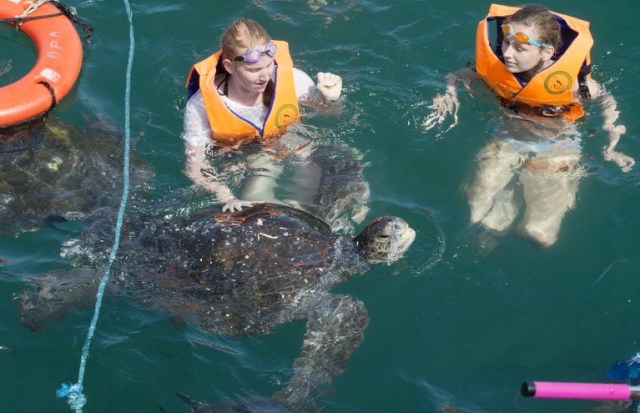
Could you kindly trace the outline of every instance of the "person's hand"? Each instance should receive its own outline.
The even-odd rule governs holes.
[[[604,155],[604,159],[608,161],[612,161],[616,163],[620,167],[623,172],[629,172],[634,165],[635,164],[635,160],[629,156],[617,151],[611,150],[605,150]]]
[[[340,98],[342,87],[342,80],[340,76],[331,73],[319,72],[317,75],[317,89],[320,94],[325,100],[330,101],[336,101]]]
[[[604,159],[607,161],[613,161],[620,167],[623,172],[629,172],[635,163],[635,160],[629,156],[614,150],[614,148],[620,140],[621,135],[626,134],[626,127],[623,125],[616,125],[612,123],[617,119],[617,111],[616,116],[607,118],[610,120],[602,127],[608,132],[610,141],[611,142],[609,146],[604,149]]]
[[[236,198],[232,198],[232,199],[226,202],[222,208],[223,213],[224,212],[228,212],[226,211],[233,212],[239,211],[244,207],[249,207],[253,206],[254,203],[249,201],[244,201]]]
[[[451,88],[443,95],[439,94],[434,97],[432,105],[427,108],[432,109],[432,111],[425,119],[423,123],[424,130],[428,131],[434,127],[443,123],[448,115],[453,115],[453,122],[447,129],[439,134],[440,135],[457,125],[458,119],[459,100],[455,88]]]

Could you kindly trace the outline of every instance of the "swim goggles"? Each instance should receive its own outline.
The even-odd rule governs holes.
[[[242,56],[238,56],[233,59],[235,61],[242,61],[248,63],[255,63],[259,61],[263,55],[267,55],[269,57],[273,57],[276,52],[276,45],[271,42],[269,42],[262,48],[253,47],[246,50]]]
[[[513,37],[518,43],[525,44],[530,44],[542,48],[546,48],[550,47],[550,44],[542,43],[530,38],[527,34],[520,32],[514,33],[513,26],[510,24],[503,24],[501,27],[503,35],[506,37]]]

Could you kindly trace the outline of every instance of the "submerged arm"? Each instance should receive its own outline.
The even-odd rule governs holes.
[[[608,161],[613,161],[621,168],[623,172],[629,172],[635,163],[635,160],[629,156],[614,150],[618,143],[621,137],[626,131],[626,127],[623,125],[616,125],[615,123],[619,116],[619,112],[617,109],[617,103],[613,97],[609,94],[605,94],[600,98],[602,99],[601,103],[603,111],[603,116],[604,120],[603,129],[608,132],[609,144],[604,150],[604,159]]]
[[[458,82],[462,82],[469,89],[469,84],[475,75],[475,71],[466,68],[450,74],[446,76],[446,92],[443,94],[438,93],[433,99],[433,103],[429,108],[433,110],[425,119],[423,123],[424,130],[428,131],[434,127],[443,123],[449,114],[453,116],[453,122],[446,130],[440,133],[445,133],[458,124],[458,116],[459,102],[456,85]]]
[[[219,202],[223,203],[223,211],[235,211],[240,209],[245,206],[252,206],[251,202],[240,200],[234,197],[230,189],[211,174],[206,172],[203,166],[207,164],[206,157],[206,150],[207,146],[211,141],[211,128],[209,127],[208,120],[202,99],[198,96],[194,96],[188,102],[185,109],[184,127],[183,138],[185,142],[185,146],[186,164],[184,172],[195,184],[215,194]]]
[[[185,174],[197,185],[215,194],[219,202],[223,203],[223,211],[235,211],[252,205],[252,202],[242,200],[235,198],[228,186],[219,181],[215,177],[205,173],[202,166],[206,164],[206,148],[202,146],[194,146],[186,143],[185,147],[186,161]]]
[[[607,132],[609,140],[609,145],[604,148],[603,155],[605,160],[615,162],[623,172],[629,172],[635,163],[635,160],[629,156],[615,150],[620,138],[626,131],[625,125],[617,125],[615,124],[619,117],[619,112],[617,108],[617,103],[614,97],[610,94],[602,89],[596,82],[589,78],[588,84],[591,95],[599,100],[602,108],[603,120],[603,129]]]

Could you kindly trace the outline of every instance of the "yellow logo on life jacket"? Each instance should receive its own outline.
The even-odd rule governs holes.
[[[567,72],[563,71],[556,71],[551,73],[546,77],[544,82],[544,86],[547,92],[551,94],[561,94],[568,90],[572,85],[572,81],[571,77]]]
[[[290,124],[298,118],[299,114],[298,108],[292,104],[286,104],[281,106],[278,110],[276,114],[275,120],[275,124],[277,128],[282,128]]]

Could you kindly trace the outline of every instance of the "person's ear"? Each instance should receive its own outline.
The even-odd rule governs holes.
[[[233,75],[234,74],[235,74],[236,67],[235,66],[229,59],[223,59],[222,62],[223,66],[228,73]]]
[[[542,52],[543,60],[549,62],[547,61],[551,61],[555,53],[555,48],[552,46],[550,46],[543,49],[542,48]]]

